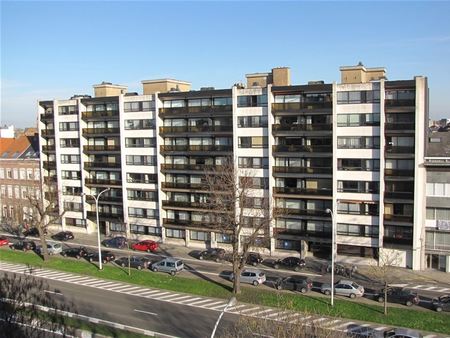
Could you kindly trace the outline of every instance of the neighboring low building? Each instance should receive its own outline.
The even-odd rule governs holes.
[[[435,132],[429,134],[425,162],[427,173],[426,214],[425,241],[426,267],[443,271],[450,272],[450,132]]]
[[[30,128],[16,138],[0,138],[0,217],[2,223],[9,223],[22,224],[32,219],[32,210],[29,206],[28,196],[41,197],[40,188],[39,149],[39,137],[35,128]],[[15,131],[12,131],[13,136]]]

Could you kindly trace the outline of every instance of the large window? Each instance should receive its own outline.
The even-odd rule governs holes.
[[[380,138],[378,137],[372,137],[368,136],[366,137],[363,136],[359,137],[338,137],[338,149],[379,149],[380,145]]]
[[[71,226],[84,227],[86,226],[86,220],[82,219],[70,218],[66,217],[65,219],[65,223],[67,226]]]
[[[450,197],[450,183],[427,183],[427,191],[426,195],[428,196],[443,197]]]
[[[79,180],[81,179],[81,175],[80,171],[69,171],[63,170],[61,173],[61,177],[62,179],[75,180]]]
[[[177,238],[184,239],[185,237],[185,230],[176,229],[172,229],[168,228],[166,230],[166,237],[171,238]]]
[[[367,126],[380,126],[380,114],[372,113],[374,114],[341,114],[337,115],[338,127],[346,127]]]
[[[209,241],[210,239],[210,233],[208,232],[199,231],[195,231],[191,230],[190,233],[190,238],[191,240],[202,241]]]
[[[220,233],[216,233],[216,241],[219,243],[231,243],[232,241],[232,236],[227,234]]]
[[[68,148],[79,147],[79,139],[75,138],[71,138],[69,139],[61,139],[60,142],[60,146],[63,148]]]
[[[157,210],[153,209],[137,208],[133,207],[129,207],[128,210],[129,217],[143,218],[154,219],[158,217],[158,213]]]
[[[127,182],[130,183],[157,183],[157,175],[155,174],[151,174],[131,173],[127,173]]]
[[[77,114],[78,112],[77,106],[76,105],[73,105],[69,106],[62,106],[58,107],[59,116],[60,115],[64,115]]]
[[[445,220],[450,221],[450,208],[427,208],[426,211],[426,218],[429,220]]]
[[[268,162],[269,162],[267,157],[239,157],[238,160],[238,164],[239,168],[243,168],[266,169],[268,168]]]
[[[349,158],[343,159],[338,159],[338,170],[355,171],[379,171],[380,167],[380,160],[368,159]]]
[[[155,105],[153,101],[145,101],[141,102],[125,102],[124,105],[124,111],[127,112],[128,112],[149,111],[154,108]]]
[[[135,119],[131,120],[125,120],[125,129],[128,130],[133,130],[150,129],[154,129],[155,127],[155,121],[151,119]]]
[[[130,224],[130,232],[136,234],[140,234],[156,236],[161,236],[161,234],[162,232],[160,227],[148,226],[141,225],[135,224]]]
[[[259,128],[263,127],[264,128],[268,127],[268,120],[267,116],[242,116],[238,117],[238,127],[241,128]]]
[[[268,137],[266,136],[254,136],[252,137],[239,137],[238,140],[238,144],[239,148],[264,148],[268,146]]]
[[[379,205],[377,204],[368,203],[346,202],[341,201],[338,205],[338,213],[341,214],[364,215],[377,216],[379,212]]]
[[[60,122],[59,127],[60,131],[77,131],[78,129],[78,122]]]
[[[368,91],[355,91],[337,92],[337,104],[350,104],[373,103],[380,103],[380,91],[374,90]]]
[[[240,177],[240,186],[245,188],[264,189],[268,189],[268,178],[266,177]]]
[[[373,237],[378,237],[378,235],[379,231],[378,226],[372,225],[350,224],[344,223],[338,223],[337,226],[337,234],[340,235],[350,236]]]
[[[238,96],[238,104],[237,102],[238,107],[266,107],[267,105],[267,95],[248,95],[244,96]]]
[[[80,162],[80,156],[78,155],[63,155],[62,153],[61,158],[61,163],[66,164],[79,164]]]
[[[126,158],[126,164],[129,165],[148,165],[152,166],[156,165],[156,156],[142,155],[127,155]]]
[[[379,191],[379,182],[369,181],[352,181],[346,180],[344,181],[338,181],[338,185],[337,190],[338,192],[361,193],[378,193]]]
[[[128,189],[127,191],[127,195],[129,200],[133,200],[152,201],[156,201],[158,197],[158,195],[156,191],[146,190],[140,190]]]
[[[132,148],[137,147],[145,147],[143,148],[150,147],[155,147],[156,145],[156,138],[127,138],[125,139],[126,147]]]

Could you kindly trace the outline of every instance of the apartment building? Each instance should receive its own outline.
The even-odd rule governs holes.
[[[33,210],[30,206],[28,196],[34,196],[39,199],[41,195],[40,191],[41,187],[40,180],[38,134],[36,128],[29,128],[23,133],[14,138],[14,128],[8,128],[9,133],[4,133],[0,140],[0,218],[2,223],[18,225],[25,225],[32,221]]]
[[[434,132],[429,133],[425,159],[426,173],[426,217],[425,240],[425,256],[427,268],[436,269],[441,271],[450,272],[450,132]]]
[[[95,197],[104,189],[111,188],[99,198],[100,229],[104,233],[125,233],[130,236],[156,238],[166,242],[195,247],[226,246],[230,239],[226,234],[214,231],[205,206],[208,195],[203,176],[206,169],[217,168],[230,156],[236,159],[237,168],[253,179],[252,196],[245,210],[248,229],[259,220],[251,211],[260,208],[263,198],[273,200],[276,218],[269,230],[271,242],[263,245],[266,253],[279,254],[295,251],[327,257],[330,251],[332,220],[326,209],[332,209],[337,226],[338,255],[343,259],[355,260],[376,259],[381,249],[394,252],[401,257],[400,265],[420,269],[424,267],[425,212],[419,206],[424,203],[425,175],[423,164],[428,91],[426,78],[420,77],[405,81],[386,81],[385,68],[368,68],[359,65],[341,68],[341,83],[327,83],[316,81],[303,85],[291,85],[289,67],[274,68],[271,72],[246,74],[247,84],[236,84],[230,89],[203,88],[192,91],[188,82],[169,79],[143,81],[143,95],[128,93],[126,87],[105,83],[94,86],[95,97],[74,97],[70,100],[39,101],[43,175],[56,183],[61,205],[66,211],[61,227],[90,232],[95,231]]]

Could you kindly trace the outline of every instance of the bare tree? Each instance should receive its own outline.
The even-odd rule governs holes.
[[[387,305],[388,301],[387,297],[390,286],[395,280],[394,274],[392,273],[394,267],[399,265],[400,259],[398,252],[384,250],[380,250],[379,255],[378,264],[376,265],[374,264],[370,266],[370,271],[373,277],[383,285],[383,291],[384,315],[388,315],[388,309]]]
[[[254,178],[248,170],[242,170],[238,169],[235,162],[232,157],[228,157],[221,166],[209,168],[205,171],[205,176],[206,188],[210,191],[206,203],[209,213],[209,220],[212,225],[213,229],[230,236],[232,249],[231,257],[231,261],[233,268],[233,294],[240,294],[240,275],[245,266],[246,261],[251,248],[257,245],[265,244],[269,237],[269,227],[272,220],[271,202],[266,194],[262,197],[258,196],[255,192]],[[255,197],[260,198],[259,206],[256,208],[250,203]],[[258,220],[249,226],[247,220],[251,219]]]
[[[70,331],[65,322],[64,316],[59,312],[68,310],[73,307],[69,302],[65,301],[62,305],[53,300],[49,294],[43,291],[49,289],[48,285],[42,280],[28,275],[20,275],[3,273],[0,277],[0,336],[13,338],[18,337],[47,337],[50,332],[59,332],[65,335]]]

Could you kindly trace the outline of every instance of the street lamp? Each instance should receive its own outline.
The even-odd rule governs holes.
[[[110,188],[107,188],[103,190],[97,195],[98,196],[84,193],[81,195],[85,196],[89,196],[93,198],[94,198],[96,206],[96,219],[98,243],[99,266],[99,270],[102,270],[102,261],[101,250],[100,235],[99,220],[99,216],[98,201],[102,194],[110,190]]]
[[[326,211],[326,213],[330,214],[332,222],[332,238],[331,267],[331,306],[334,306],[334,274],[335,270],[334,266],[335,262],[335,245],[336,240],[335,235],[336,231],[334,214],[333,213],[331,209],[328,208],[324,211]]]
[[[215,338],[215,334],[221,319],[225,312],[228,308],[235,305],[237,301],[235,297],[234,296],[230,298],[227,304],[220,314],[216,322],[211,335],[211,338]]]

